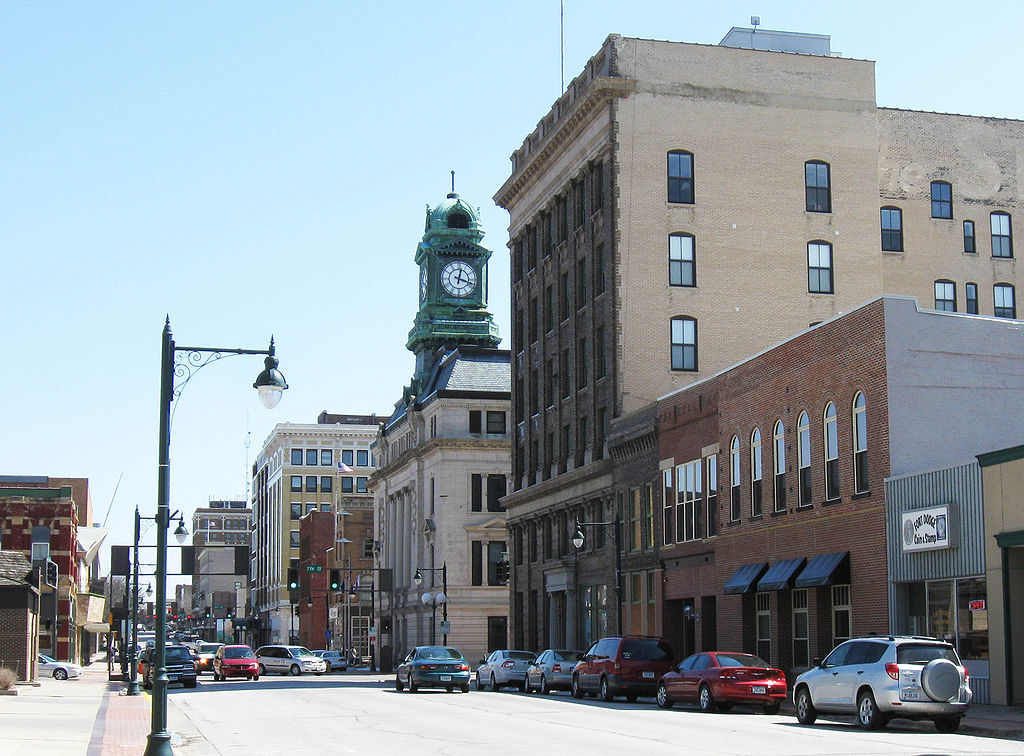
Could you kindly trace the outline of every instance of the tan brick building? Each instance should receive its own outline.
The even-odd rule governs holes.
[[[606,443],[614,421],[674,390],[723,370],[767,346],[883,293],[908,294],[935,308],[1016,318],[1015,296],[1022,279],[1013,259],[1012,216],[1019,203],[1019,155],[1024,147],[1024,122],[877,108],[873,62],[821,54],[828,38],[774,33],[778,51],[733,48],[735,33],[717,46],[610,37],[512,156],[512,174],[494,197],[510,214],[513,327],[513,492],[507,499],[511,537],[550,555],[549,572],[565,573],[554,550],[545,546],[574,508],[599,521],[612,517],[620,490]],[[521,592],[527,626],[552,613],[552,589],[566,590],[561,577],[546,586],[543,565],[522,584],[513,569],[513,607]],[[579,622],[593,621],[594,612],[578,608]]]

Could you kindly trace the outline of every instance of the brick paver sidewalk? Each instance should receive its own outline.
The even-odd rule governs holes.
[[[147,692],[136,696],[127,696],[123,694],[125,686],[120,682],[109,682],[98,712],[87,754],[91,756],[138,756],[144,752],[151,721],[151,698]]]

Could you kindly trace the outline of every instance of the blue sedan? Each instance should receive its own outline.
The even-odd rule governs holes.
[[[399,666],[396,673],[395,686],[397,692],[407,688],[411,694],[422,688],[442,688],[451,693],[456,687],[465,693],[469,692],[470,682],[470,668],[467,661],[459,651],[453,648],[441,646],[425,646],[413,648]]]

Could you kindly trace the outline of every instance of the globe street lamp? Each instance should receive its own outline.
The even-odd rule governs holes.
[[[167,729],[167,689],[169,681],[167,674],[165,652],[166,629],[167,534],[171,518],[170,507],[170,430],[171,406],[197,371],[210,363],[229,356],[246,354],[265,355],[265,367],[253,383],[264,406],[270,410],[277,405],[287,384],[278,367],[273,337],[267,350],[175,346],[168,316],[162,334],[161,354],[158,457],[158,487],[156,520],[157,528],[156,598],[156,632],[153,662],[156,672],[153,683],[151,731],[148,737],[144,756],[174,756],[170,744],[171,735]],[[183,525],[174,532],[179,539],[184,539]],[[179,385],[175,385],[175,377],[183,379]]]
[[[430,639],[431,646],[436,644],[436,612],[437,606],[446,606],[447,598],[443,592],[430,593],[426,592],[421,595],[421,600],[424,605],[432,607],[432,615]]]
[[[440,568],[417,568],[412,580],[418,589],[420,587],[423,579],[422,572],[426,572],[435,573],[440,572],[442,576],[442,595],[447,596],[448,591],[447,580],[447,570],[445,561]],[[443,644],[447,646],[447,603],[445,600],[442,607],[442,621],[445,625],[445,630],[443,634]],[[434,642],[432,637],[432,646]]]

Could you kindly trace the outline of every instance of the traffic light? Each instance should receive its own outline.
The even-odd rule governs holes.
[[[204,611],[204,616],[208,619],[211,615],[211,609],[207,607]]]
[[[234,614],[232,610],[229,609],[226,614],[226,618],[230,620],[231,619],[232,619]]]
[[[287,575],[287,583],[289,591],[293,591],[298,590],[299,585],[297,568],[289,568]]]
[[[499,561],[496,566],[496,579],[498,584],[507,584],[509,577],[509,564],[503,561]]]
[[[58,583],[58,565],[51,560],[47,560],[45,564],[45,575],[44,580],[45,584],[53,588],[56,588]]]
[[[330,590],[334,591],[338,591],[342,589],[341,578],[341,569],[330,569]]]

